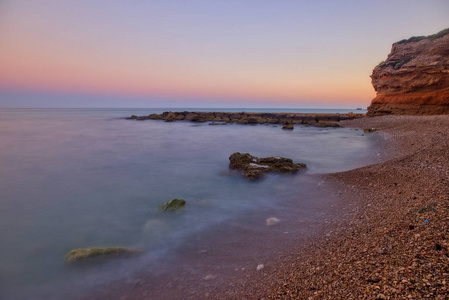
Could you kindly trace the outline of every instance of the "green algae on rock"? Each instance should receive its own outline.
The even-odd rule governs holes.
[[[289,158],[276,157],[258,158],[247,153],[242,153],[236,152],[229,157],[230,163],[229,167],[232,169],[236,169],[241,171],[242,175],[246,177],[249,180],[256,180],[261,178],[264,174],[268,172],[285,173],[294,173],[298,171],[306,168],[306,165],[302,163],[295,163]]]
[[[105,258],[134,255],[142,253],[142,251],[140,250],[121,247],[93,247],[95,248],[83,249],[83,248],[70,251],[65,257],[65,263],[77,263],[83,261],[92,260],[96,258]]]
[[[184,199],[180,198],[177,198],[166,202],[159,206],[160,209],[164,211],[173,211],[181,209],[185,207],[186,202]]]

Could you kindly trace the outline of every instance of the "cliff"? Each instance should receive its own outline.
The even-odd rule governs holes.
[[[437,114],[449,114],[449,28],[436,34],[425,37],[414,37],[393,44],[392,49],[386,60],[375,67],[371,76],[373,86],[377,94],[369,106],[367,115],[372,116],[390,114],[426,115]]]

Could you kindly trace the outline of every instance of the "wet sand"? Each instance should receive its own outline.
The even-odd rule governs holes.
[[[196,248],[202,243],[196,243],[179,250],[185,252],[184,260],[176,261],[178,268],[176,274],[159,270],[131,278],[127,281],[100,289],[88,299],[368,299],[418,299],[422,298],[445,299],[449,294],[449,242],[449,116],[385,116],[344,121],[343,126],[358,128],[376,128],[373,133],[382,137],[376,164],[345,172],[321,176],[322,185],[329,188],[338,205],[331,207],[319,218],[303,224],[294,224],[294,217],[285,210],[284,222],[258,230],[254,226],[236,225],[211,238],[216,240],[203,249]],[[261,213],[248,218],[248,224],[255,222],[264,222],[266,215]]]

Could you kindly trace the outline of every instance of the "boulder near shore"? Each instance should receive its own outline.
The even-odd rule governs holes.
[[[116,257],[130,256],[140,254],[143,252],[140,250],[121,247],[94,247],[96,248],[83,249],[79,249],[71,250],[65,257],[65,261],[70,264],[90,261],[107,258]]]
[[[284,173],[294,173],[301,170],[305,169],[306,165],[302,163],[294,163],[291,159],[287,158],[279,157],[274,157],[258,158],[247,153],[242,153],[236,152],[229,157],[230,163],[229,167],[232,169],[240,170],[243,176],[252,181],[259,179],[267,172]]]
[[[160,210],[165,211],[174,211],[179,210],[184,208],[186,204],[186,202],[184,199],[180,198],[176,198],[176,199],[171,200],[164,203],[159,206]]]
[[[432,35],[413,37],[393,44],[391,51],[386,60],[378,64],[374,69],[371,76],[373,86],[377,94],[368,108],[367,116],[374,116],[390,114],[421,115],[449,114],[449,28]]]

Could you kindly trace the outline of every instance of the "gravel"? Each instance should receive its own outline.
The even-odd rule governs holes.
[[[207,277],[207,285],[195,284],[179,285],[177,299],[426,299],[447,299],[449,295],[449,115],[439,116],[385,116],[352,120],[342,122],[343,126],[369,130],[366,134],[379,135],[381,142],[375,164],[349,171],[321,176],[323,181],[336,186],[335,193],[341,203],[318,233],[306,241],[300,240],[295,244],[286,246],[262,267],[256,264],[251,268],[243,268],[238,271],[248,275],[219,282],[215,275]],[[109,293],[99,295],[94,299],[110,299],[113,294],[118,299],[154,299],[154,286],[148,284],[141,287],[116,288],[109,287]],[[175,284],[168,277],[167,286]]]
[[[382,162],[358,169],[324,176],[325,180],[334,181],[339,187],[338,195],[346,202],[344,213],[332,224],[324,228],[322,236],[296,249],[268,275],[253,281],[246,289],[228,293],[229,298],[238,299],[423,299],[446,299],[449,294],[449,176],[449,115],[439,116],[386,116],[361,119],[345,122],[344,126],[359,128],[376,128],[375,132],[367,134],[380,134],[383,139],[382,156],[389,158]],[[215,298],[227,298],[224,294]]]

